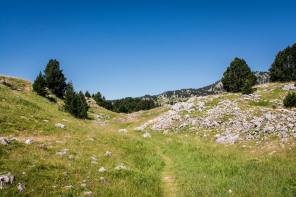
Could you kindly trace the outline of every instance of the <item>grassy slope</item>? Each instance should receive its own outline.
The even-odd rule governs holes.
[[[14,142],[7,146],[0,146],[0,172],[4,174],[10,171],[16,178],[12,185],[8,185],[1,191],[0,195],[5,196],[27,195],[32,196],[54,196],[58,195],[69,196],[74,196],[83,195],[84,191],[92,191],[95,195],[110,196],[161,196],[162,192],[160,180],[160,172],[164,164],[160,157],[157,155],[155,149],[144,142],[127,135],[119,134],[118,129],[123,128],[130,123],[120,123],[112,122],[112,118],[120,117],[120,115],[109,112],[99,107],[93,108],[90,111],[110,116],[111,122],[106,126],[101,126],[96,120],[81,120],[73,118],[69,114],[59,110],[57,104],[39,96],[29,90],[24,90],[21,92],[10,91],[7,87],[0,85],[0,107],[1,111],[0,118],[0,136],[4,136],[8,137],[13,136],[22,139],[26,139],[30,138],[35,140],[35,144],[29,145],[22,142]],[[121,163],[133,169],[129,172],[115,169]],[[25,191],[20,194],[17,190],[17,183],[25,183],[26,187]],[[66,156],[60,156],[55,153],[66,148],[71,150]],[[56,122],[66,125],[66,129],[62,129],[55,126]],[[95,156],[98,160],[98,164],[92,164],[91,156]],[[98,171],[100,167],[104,167],[108,171],[102,174]],[[80,186],[86,179],[87,190],[85,190]],[[13,79],[9,79],[10,82],[16,81],[20,85],[26,82]],[[101,176],[107,179],[109,183],[103,183],[100,179]],[[112,156],[105,156],[104,154],[107,150],[112,152]],[[63,189],[68,185],[73,185],[74,189]],[[69,159],[69,155],[73,155],[74,159]],[[64,172],[69,172],[68,176],[64,176]],[[65,122],[61,119],[66,119],[70,122]],[[21,116],[27,117],[27,119],[21,118]],[[56,141],[62,141],[65,143],[59,143]],[[94,141],[88,140],[93,137]],[[45,118],[49,123],[44,122]]]
[[[248,148],[242,148],[242,144],[227,146],[221,145],[211,142],[211,138],[202,138],[196,135],[185,136],[178,134],[164,135],[160,133],[151,133],[152,138],[142,138],[143,131],[132,131],[134,127],[138,126],[169,109],[161,108],[144,112],[132,120],[123,115],[113,113],[93,105],[89,114],[90,120],[79,120],[58,109],[58,103],[54,103],[31,92],[26,86],[30,86],[29,82],[16,79],[8,79],[23,89],[23,92],[14,92],[0,84],[0,136],[13,136],[23,139],[31,138],[35,140],[35,144],[29,145],[19,142],[14,142],[5,147],[0,144],[0,172],[5,173],[10,172],[17,178],[12,185],[6,185],[0,194],[2,196],[59,196],[75,196],[82,195],[86,191],[91,191],[97,196],[242,196],[296,196],[296,157],[295,146],[287,146],[281,149],[276,141],[268,143],[278,151],[270,157],[268,153],[273,151],[262,145],[256,146],[254,141],[244,143]],[[107,126],[100,126],[99,122],[93,119],[93,114],[100,114],[110,121]],[[131,171],[114,170],[119,163],[123,163],[131,168]],[[55,153],[65,148],[71,149],[67,156],[60,156]],[[25,183],[27,189],[21,193],[17,191],[17,183]],[[121,128],[127,128],[130,132],[124,135],[117,132]],[[55,123],[61,123],[66,125],[66,129],[56,128]],[[87,190],[81,188],[82,180],[86,180]],[[108,171],[102,174],[97,170],[102,166]],[[98,159],[98,164],[92,164],[92,155]],[[103,154],[108,150],[112,152],[112,156],[108,157]],[[113,118],[123,118],[124,122],[113,121]],[[101,182],[100,177],[106,178],[108,183]],[[68,185],[73,185],[74,189],[64,189]],[[69,159],[69,155],[74,155],[73,159]],[[266,96],[268,99],[268,93],[263,92]],[[66,118],[69,122],[61,121]],[[95,141],[87,140],[92,137]],[[64,172],[70,173],[65,177]],[[56,141],[65,141],[60,144]],[[45,118],[49,123],[43,122]],[[29,119],[21,118],[22,115]],[[227,192],[231,189],[232,193]]]

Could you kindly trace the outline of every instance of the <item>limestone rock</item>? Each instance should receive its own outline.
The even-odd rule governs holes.
[[[66,128],[64,127],[66,126],[60,123],[58,123],[56,124],[54,125],[61,128]]]
[[[11,142],[7,139],[9,138],[3,137],[1,137],[0,140],[1,144],[5,146],[6,146]]]
[[[125,129],[120,129],[119,132],[122,133],[127,134],[129,132]]]

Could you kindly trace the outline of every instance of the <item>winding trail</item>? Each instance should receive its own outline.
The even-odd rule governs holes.
[[[176,197],[177,195],[177,182],[175,178],[175,176],[173,172],[173,165],[171,159],[164,154],[162,152],[159,146],[158,146],[154,144],[156,148],[158,154],[161,156],[165,163],[165,167],[164,167],[162,175],[162,179],[164,183],[164,196],[172,197]]]

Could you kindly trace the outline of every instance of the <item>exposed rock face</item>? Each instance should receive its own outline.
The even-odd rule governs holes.
[[[282,99],[280,95],[275,99],[269,101],[269,106],[257,106],[256,103],[263,100],[261,96],[263,92],[266,97],[271,91],[282,89],[281,84],[265,84],[257,87],[262,88],[253,94],[247,95],[243,95],[239,93],[231,93],[216,95],[196,97],[192,97],[186,102],[177,103],[172,106],[170,110],[154,119],[150,120],[139,127],[135,128],[136,130],[147,131],[157,131],[165,134],[182,133],[195,133],[201,137],[212,136],[217,143],[228,144],[232,144],[238,141],[259,140],[265,140],[270,136],[276,136],[279,138],[290,138],[296,135],[296,109],[282,109]],[[288,89],[295,88],[294,84],[290,84],[283,89]],[[273,109],[272,105],[275,105],[277,109]]]

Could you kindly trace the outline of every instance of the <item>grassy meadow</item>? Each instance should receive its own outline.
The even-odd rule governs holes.
[[[13,141],[7,146],[0,145],[0,174],[10,173],[15,176],[14,182],[3,186],[0,196],[85,196],[88,192],[92,192],[92,196],[252,196],[296,196],[296,148],[294,143],[281,147],[278,139],[271,140],[259,144],[254,141],[239,143],[232,145],[223,145],[215,143],[212,137],[203,137],[193,134],[185,135],[172,133],[166,135],[156,132],[150,132],[152,138],[142,138],[144,131],[135,131],[134,128],[165,112],[170,109],[164,107],[142,112],[134,116],[112,113],[92,103],[89,112],[89,118],[85,120],[76,119],[61,109],[63,101],[58,99],[54,102],[39,96],[31,90],[31,82],[2,76],[0,79],[4,79],[23,91],[12,91],[7,87],[0,84],[0,137],[17,137],[20,141]],[[253,105],[272,107],[266,99],[272,99],[273,95],[268,98],[268,92],[262,92],[267,97],[258,103],[249,103]],[[26,189],[20,193],[17,187],[18,183],[24,184]],[[132,170],[114,169],[121,164]],[[25,144],[24,139],[34,139],[34,144]],[[125,128],[129,130],[127,134],[119,133],[118,130]],[[54,126],[58,123],[66,125],[64,129]],[[65,155],[56,154],[68,148]],[[101,167],[105,168],[106,172],[98,172]],[[113,155],[105,155],[106,151],[110,151]],[[97,120],[96,115],[100,115],[102,120]],[[107,125],[101,125],[100,121],[104,121]],[[207,105],[215,105],[216,101]],[[268,154],[275,150],[274,154]]]

